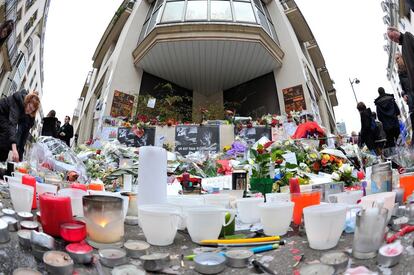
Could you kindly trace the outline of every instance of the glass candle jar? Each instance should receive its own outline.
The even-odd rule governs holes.
[[[124,235],[124,226],[123,203],[122,198],[109,196],[95,195],[83,196],[83,202],[84,216],[86,223],[88,237],[92,241],[99,243],[113,243],[121,241]]]

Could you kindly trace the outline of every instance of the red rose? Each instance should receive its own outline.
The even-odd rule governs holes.
[[[259,154],[263,154],[264,153],[264,149],[262,148],[258,148],[257,151]]]
[[[274,127],[279,124],[278,120],[276,119],[272,119],[271,124],[272,127]]]
[[[325,159],[322,159],[321,162],[322,166],[326,166],[328,163],[329,162]]]
[[[313,165],[313,170],[315,171],[319,171],[321,167],[320,166],[319,162],[314,162]]]
[[[283,163],[283,159],[278,159],[274,162],[278,165],[281,165],[279,164]]]
[[[248,122],[246,125],[247,128],[252,128],[253,126],[251,122]]]

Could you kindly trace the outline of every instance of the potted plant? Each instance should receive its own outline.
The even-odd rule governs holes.
[[[270,171],[271,153],[268,149],[268,146],[259,144],[256,149],[250,149],[252,169],[252,174],[250,180],[250,190],[260,191],[263,195],[267,193],[271,193],[272,191],[274,180],[270,176]]]

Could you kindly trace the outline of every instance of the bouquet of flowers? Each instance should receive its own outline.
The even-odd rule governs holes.
[[[345,182],[345,186],[348,187],[352,186],[353,184],[354,183],[358,181],[358,180],[353,174],[353,166],[350,166],[352,165],[345,163],[347,164],[344,164],[336,171],[332,173],[332,179],[335,181],[341,182]]]

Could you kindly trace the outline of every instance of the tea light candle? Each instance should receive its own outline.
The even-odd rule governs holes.
[[[334,268],[337,273],[345,271],[348,265],[349,259],[349,258],[344,252],[336,251],[332,251],[323,254],[320,260],[322,264],[325,264],[334,267]]]
[[[47,271],[51,274],[53,274],[72,275],[74,267],[74,262],[68,254],[64,252],[58,251],[49,251],[44,254],[43,259],[43,263],[44,261]]]
[[[36,193],[36,180],[33,176],[29,175],[23,175],[22,179],[22,183],[25,185],[26,185],[30,186],[34,188],[33,199],[32,205],[32,209],[36,209],[37,208]]]
[[[41,213],[41,221],[44,232],[53,236],[60,237],[60,225],[63,223],[71,222],[73,218],[72,212],[71,201],[70,197],[58,196],[51,193],[42,193],[39,198]]]
[[[79,242],[85,239],[86,237],[86,224],[80,221],[73,221],[71,222],[62,224],[60,228],[60,234],[65,241],[70,242]]]
[[[4,216],[0,218],[8,224],[8,230],[11,232],[16,232],[18,229],[18,221],[14,217],[8,216]]]
[[[37,232],[32,230],[31,233],[31,241],[32,245],[36,245],[40,247],[50,249],[54,249],[55,247],[55,242],[54,238],[44,233]]]
[[[10,239],[8,227],[8,224],[4,221],[0,219],[0,243],[5,243],[9,241]]]
[[[122,249],[113,248],[110,248],[106,249],[100,249],[99,252],[99,256],[101,261],[103,265],[110,267],[112,267],[126,263],[126,251]]]
[[[32,230],[39,231],[39,223],[35,221],[21,221],[20,224],[21,229]]]
[[[5,208],[3,209],[2,210],[3,215],[8,216],[12,216],[13,218],[16,214],[16,213],[13,209]]]
[[[19,268],[13,271],[13,275],[41,275],[43,274],[39,272],[39,271],[27,268]]]
[[[23,229],[24,230],[19,230],[17,233],[20,245],[25,248],[30,248],[31,246],[31,232],[32,231]]]
[[[66,246],[66,250],[71,257],[75,262],[75,263],[82,264],[86,264],[91,263],[93,255],[92,257],[93,248],[89,245],[85,243],[73,243]]]
[[[42,261],[44,253],[49,251],[50,249],[37,245],[32,243],[31,246],[31,251],[33,255],[38,261]]]
[[[18,211],[17,216],[20,221],[25,220],[33,220],[33,214],[29,212],[19,212]]]
[[[127,240],[129,241],[125,242],[124,246],[127,252],[127,255],[132,258],[138,258],[143,255],[145,255],[147,251],[150,246],[147,242],[143,241],[135,240]]]

